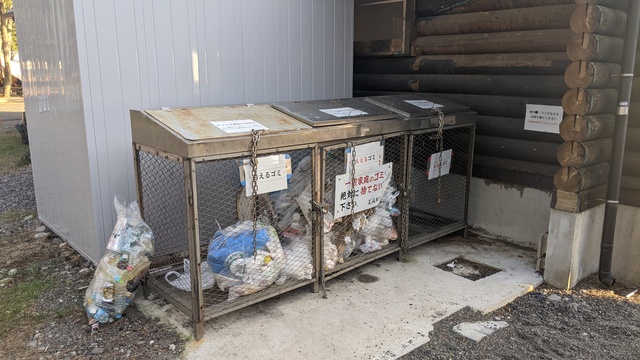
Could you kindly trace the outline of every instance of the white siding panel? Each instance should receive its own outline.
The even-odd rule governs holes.
[[[76,142],[64,154],[36,149],[34,157],[38,203],[44,214],[70,230],[82,229],[86,240],[72,239],[93,261],[98,259],[115,221],[112,199],[116,195],[132,201],[135,197],[129,113],[131,109],[303,100],[351,96],[351,62],[352,0],[133,0],[129,1],[25,0],[16,3],[16,16],[22,15],[27,19],[22,29],[29,40],[41,44],[36,37],[45,32],[65,39],[41,49],[26,50],[25,60],[33,59],[26,86],[33,89],[25,98],[29,111],[42,113],[42,122],[34,119],[34,134],[52,131],[56,138],[71,134]],[[50,164],[67,162],[69,152],[85,158],[75,162],[78,179],[74,182],[55,183],[43,170],[51,170]],[[77,99],[72,126],[52,129],[44,125],[45,119],[70,117],[63,102],[53,104],[50,92],[65,92]],[[72,194],[80,185],[85,190],[82,201],[53,199],[51,194]],[[83,223],[78,225],[71,212],[73,205],[83,202],[93,208],[83,212]],[[65,77],[63,89],[55,80]],[[86,236],[89,229],[95,236]],[[53,59],[64,65],[61,69]]]
[[[78,40],[75,35],[74,7],[72,1],[34,0],[23,0],[14,2],[14,10],[20,46],[21,67],[25,97],[25,108],[28,119],[30,146],[39,217],[55,231],[66,239],[85,256],[92,258],[99,256],[102,251],[97,239],[90,175],[89,149],[87,145],[81,81],[79,71]]]

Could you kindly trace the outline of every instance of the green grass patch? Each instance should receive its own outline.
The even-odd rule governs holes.
[[[29,162],[22,159],[28,150],[28,145],[22,144],[20,134],[16,131],[12,131],[8,132],[0,132],[0,174],[10,172],[21,166],[27,165]]]
[[[3,304],[0,308],[0,338],[4,337],[17,325],[26,321],[42,319],[42,314],[32,313],[29,309],[42,292],[47,290],[54,286],[54,281],[51,279],[39,279],[37,278],[29,281],[20,282],[14,286],[0,290],[0,304]]]
[[[18,222],[31,214],[34,218],[38,216],[36,211],[23,211],[12,209],[0,213],[0,224],[5,223],[13,223]]]

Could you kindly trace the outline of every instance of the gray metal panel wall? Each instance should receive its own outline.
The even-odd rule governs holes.
[[[71,204],[91,198],[93,209],[83,214],[95,213],[95,224],[88,225],[97,233],[84,242],[97,242],[100,255],[115,221],[115,214],[112,203],[114,194],[133,201],[135,195],[129,114],[130,109],[248,103],[347,97],[351,96],[352,82],[353,0],[251,0],[231,1],[181,0],[90,1],[74,0],[46,2],[27,0],[17,6],[15,18],[37,16],[40,23],[67,27],[75,21],[76,31],[68,34],[64,51],[77,53],[75,62],[69,60],[66,53],[60,53],[60,65],[75,76],[81,110],[75,130],[83,130],[80,140],[87,147],[76,151],[89,160],[73,164],[74,169],[90,176],[91,195],[84,194]],[[47,196],[58,191],[61,184],[39,192],[39,207],[50,207],[59,212],[62,218],[72,217],[72,208],[59,203],[50,203]],[[35,151],[34,168],[45,162],[52,164],[67,161],[53,154]],[[37,40],[43,31],[25,30],[30,36],[21,39],[21,45]],[[48,181],[40,169],[36,169],[36,187]],[[25,59],[34,61],[50,55],[46,53],[30,54]],[[60,122],[62,118],[49,114],[50,123]],[[65,132],[55,131],[50,133],[52,137],[61,138]],[[42,86],[40,81],[33,81],[25,88]],[[88,255],[96,261],[99,257],[95,251]],[[21,28],[38,26],[30,21]],[[27,105],[27,113],[37,110]],[[88,243],[79,247],[95,246]]]
[[[95,259],[102,253],[102,244],[95,241],[97,234],[90,175],[90,155],[88,151],[85,124],[84,100],[78,68],[79,62],[75,32],[75,23],[72,1],[34,0],[15,1],[15,18],[20,44],[20,54],[26,112],[27,112],[32,162],[39,216],[56,232],[67,239],[73,246],[86,256]]]

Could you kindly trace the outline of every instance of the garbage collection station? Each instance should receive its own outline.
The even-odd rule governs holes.
[[[401,260],[406,249],[465,228],[476,115],[466,107],[437,97],[420,94],[402,95],[251,105],[187,108],[168,108],[131,112],[131,120],[139,203],[145,220],[154,231],[155,252],[146,285],[192,318],[196,338],[202,337],[206,320],[306,285],[314,292],[322,292],[326,281],[381,257],[396,253]]]

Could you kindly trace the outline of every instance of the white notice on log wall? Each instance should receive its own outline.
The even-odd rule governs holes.
[[[524,129],[526,130],[542,132],[555,133],[559,134],[559,126],[563,118],[563,111],[562,106],[554,106],[544,105],[526,104],[526,113]]]

